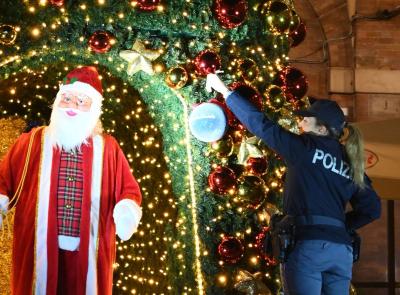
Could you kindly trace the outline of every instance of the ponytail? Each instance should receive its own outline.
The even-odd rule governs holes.
[[[349,160],[353,178],[354,182],[360,187],[363,188],[365,187],[364,178],[364,169],[365,171],[364,162],[364,146],[361,131],[355,126],[348,123],[344,129],[344,135],[341,140],[341,142],[344,142],[346,152]]]

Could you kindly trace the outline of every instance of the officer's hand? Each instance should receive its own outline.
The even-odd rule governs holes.
[[[230,90],[227,87],[221,80],[218,76],[217,74],[213,74],[211,73],[207,75],[206,86],[206,90],[209,92],[213,91],[211,90],[213,89],[218,92],[222,94],[225,98],[226,97]]]

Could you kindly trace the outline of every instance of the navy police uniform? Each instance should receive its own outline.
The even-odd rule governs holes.
[[[299,135],[289,132],[268,118],[251,103],[236,92],[232,92],[227,96],[226,102],[229,108],[249,131],[258,137],[285,160],[287,171],[285,183],[283,209],[284,213],[296,217],[296,245],[289,257],[287,262],[282,265],[284,289],[287,294],[344,294],[348,293],[351,276],[352,258],[351,238],[348,231],[357,229],[379,218],[381,209],[380,201],[367,176],[365,176],[366,185],[364,189],[359,188],[352,180],[350,168],[343,145],[337,139],[327,136],[319,136],[309,133]],[[352,205],[353,211],[345,213],[345,209],[348,202]]]

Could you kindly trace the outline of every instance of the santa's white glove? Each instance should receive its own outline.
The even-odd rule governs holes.
[[[225,84],[218,76],[217,74],[213,74],[211,73],[207,75],[206,86],[206,90],[209,92],[213,91],[211,90],[213,89],[218,92],[222,94],[225,99],[231,92],[227,86]]]
[[[2,226],[3,216],[4,213],[4,216],[7,212],[9,203],[9,199],[8,197],[4,195],[0,195],[0,227]]]
[[[124,199],[117,203],[114,209],[113,216],[116,227],[116,233],[121,240],[125,241],[130,239],[134,232],[136,232],[142,215],[142,211],[140,207],[132,200],[128,199]]]

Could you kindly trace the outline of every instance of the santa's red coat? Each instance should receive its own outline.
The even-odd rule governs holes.
[[[80,262],[79,275],[80,295],[87,294],[112,294],[112,274],[115,257],[115,224],[113,218],[113,209],[120,200],[128,198],[134,200],[139,206],[141,202],[141,193],[138,185],[131,173],[127,160],[115,139],[108,135],[97,135],[90,139],[88,146],[83,146],[86,155],[83,160],[84,178],[84,190],[80,230],[79,258]],[[42,128],[36,134],[32,146],[28,168],[21,194],[16,207],[14,226],[12,281],[11,286],[12,294],[18,295],[31,294],[56,294],[58,271],[58,244],[56,212],[57,204],[56,190],[58,165],[59,150],[50,144],[47,128]],[[22,134],[1,163],[0,168],[0,194],[6,195],[11,199],[19,185],[28,149],[29,140],[32,133]]]

